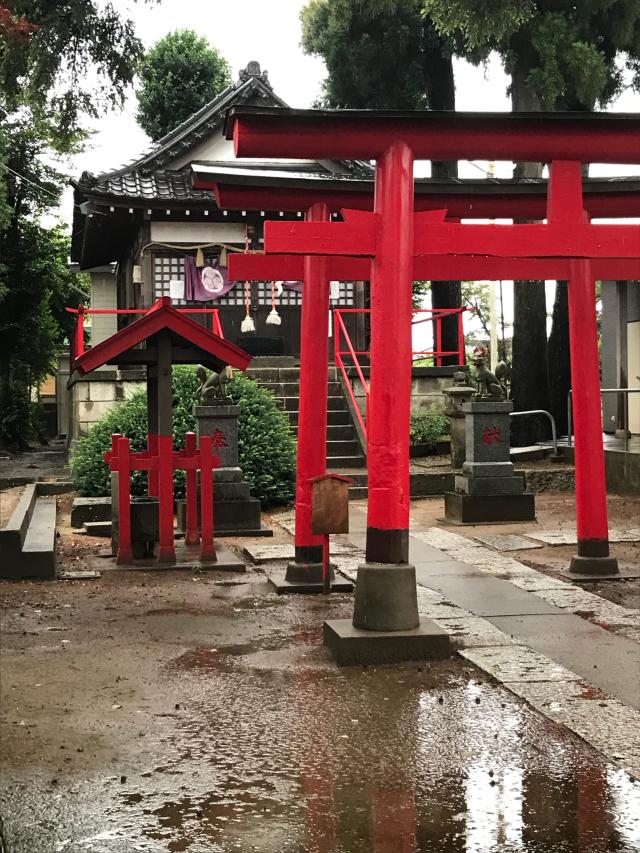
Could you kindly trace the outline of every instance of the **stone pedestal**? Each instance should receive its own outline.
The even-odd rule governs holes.
[[[453,469],[461,469],[466,459],[466,443],[465,416],[461,406],[471,401],[475,389],[467,384],[467,373],[460,371],[454,374],[454,383],[443,391],[447,402],[443,413],[451,420],[451,463]]]
[[[514,405],[508,401],[486,399],[463,403],[461,409],[464,415],[466,459],[462,467],[462,475],[455,476],[455,492],[445,494],[445,514],[447,519],[460,523],[490,523],[502,521],[529,521],[535,518],[534,496],[524,493],[524,478],[515,474],[513,465],[510,461],[510,432],[509,415]]]
[[[249,484],[243,480],[241,470],[238,464],[238,432],[237,419],[240,412],[240,407],[228,403],[211,401],[211,404],[194,406],[198,439],[202,435],[212,435],[214,451],[220,456],[220,467],[214,470],[214,529],[216,535],[243,535],[252,536],[271,535],[271,531],[261,526],[261,509],[259,500],[251,497]],[[177,502],[177,521],[179,529],[185,530],[186,505],[183,499]],[[201,511],[198,504],[198,516]]]

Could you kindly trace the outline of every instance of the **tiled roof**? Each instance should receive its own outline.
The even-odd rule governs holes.
[[[239,79],[202,108],[159,140],[140,158],[118,169],[96,175],[85,171],[73,185],[79,193],[125,199],[189,201],[211,200],[211,192],[192,189],[190,168],[171,170],[168,166],[222,127],[226,111],[232,106],[246,103],[249,99],[262,101],[270,106],[286,108],[286,104],[273,91],[266,72],[260,70],[259,62],[251,62],[240,74]],[[339,162],[354,177],[367,177],[373,173],[368,162]],[[317,164],[308,167],[311,173],[327,174],[328,170]],[[297,170],[308,168],[297,165]]]
[[[160,169],[150,172],[143,172],[139,170],[114,173],[96,177],[87,172],[83,173],[76,188],[93,196],[102,196],[127,199],[141,199],[149,201],[206,201],[211,201],[213,195],[210,191],[196,190],[192,187],[191,168],[188,166],[180,170]]]

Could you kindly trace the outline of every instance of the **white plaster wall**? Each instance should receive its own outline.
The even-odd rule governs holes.
[[[640,388],[640,343],[640,321],[634,321],[627,324],[628,346],[628,388]],[[640,393],[629,394],[629,425],[630,431],[634,434],[640,434]]]
[[[90,273],[91,285],[91,308],[117,308],[117,288],[115,275],[103,272]],[[91,316],[91,346],[99,343],[117,332],[117,314],[99,314]],[[111,369],[105,365],[101,369]]]
[[[209,242],[236,243],[244,244],[245,236],[245,226],[241,223],[173,222],[151,222],[151,240],[155,242],[196,244]]]

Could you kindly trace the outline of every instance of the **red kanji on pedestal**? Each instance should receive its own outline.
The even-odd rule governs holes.
[[[482,437],[483,443],[490,445],[500,443],[504,442],[503,441],[501,429],[497,427],[490,427],[486,426],[482,431]]]
[[[228,443],[226,438],[224,434],[217,428],[212,435],[212,447],[215,449],[220,448],[224,448],[228,447]]]

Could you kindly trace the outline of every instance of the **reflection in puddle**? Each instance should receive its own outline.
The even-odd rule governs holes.
[[[257,671],[251,679],[229,673],[202,697],[201,722],[187,721],[167,744],[167,754],[181,755],[181,766],[189,780],[181,796],[169,797],[146,793],[141,804],[129,799],[129,809],[144,808],[147,839],[170,851],[218,851],[222,853],[454,853],[630,853],[640,850],[640,787],[625,774],[608,768],[595,752],[497,687],[448,676],[440,685],[433,669],[424,673],[409,667],[392,670],[301,672],[277,680]]]

